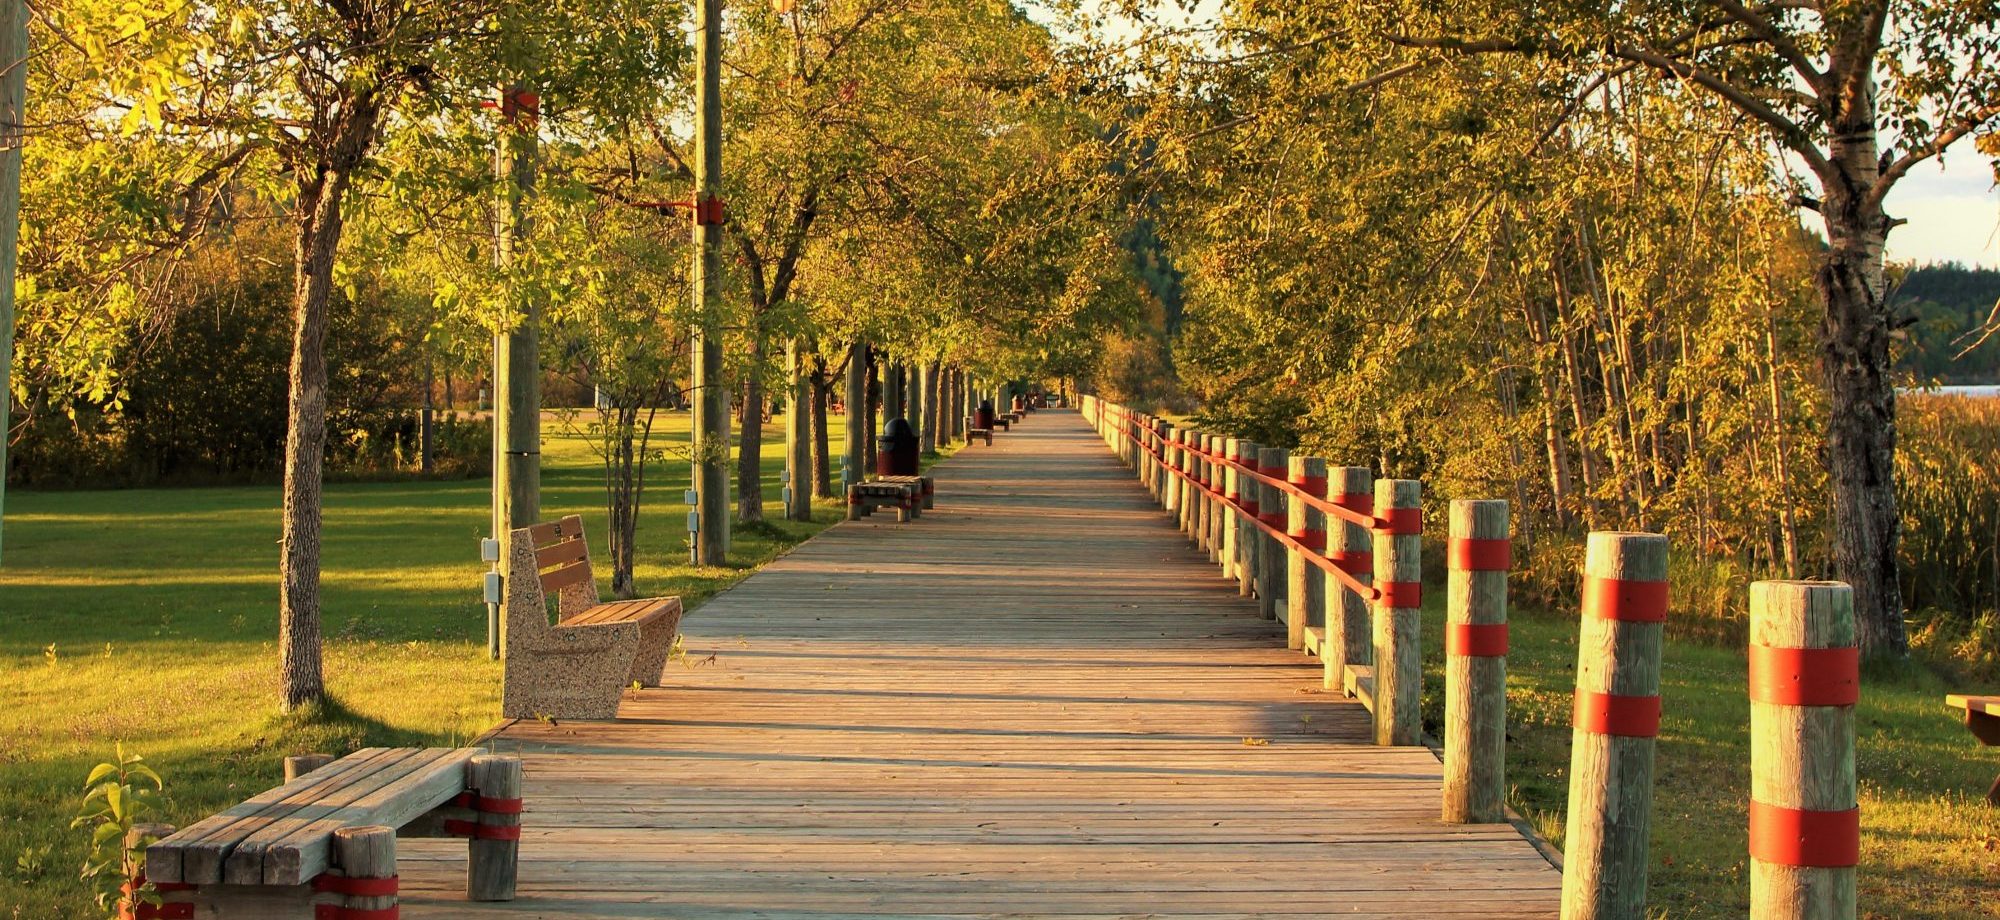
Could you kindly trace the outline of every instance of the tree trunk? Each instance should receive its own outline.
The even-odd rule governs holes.
[[[811,379],[812,482],[814,497],[828,500],[834,497],[830,476],[829,392],[831,384],[827,377],[824,356],[815,354]]]
[[[766,356],[766,344],[761,332],[753,330],[745,365],[744,400],[741,410],[737,460],[738,520],[742,522],[756,522],[764,519],[761,480],[761,465],[765,396],[762,374]]]
[[[281,523],[280,663],[282,679],[281,706],[288,711],[323,698],[320,566],[323,461],[326,436],[327,374],[324,352],[333,268],[342,230],[341,204],[350,182],[347,170],[324,165],[300,183],[296,208],[293,350],[289,367],[288,415]],[[348,116],[365,124],[344,127],[343,134],[361,133],[346,168],[359,161],[372,134],[373,105],[363,100]]]
[[[420,420],[420,471],[425,474],[431,474],[434,470],[435,439],[434,360],[427,352],[425,360],[425,370],[423,398]]]

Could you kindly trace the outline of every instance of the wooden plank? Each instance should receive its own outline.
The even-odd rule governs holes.
[[[365,768],[354,773],[351,780],[338,786],[317,790],[283,813],[268,816],[254,832],[246,835],[229,850],[223,860],[220,882],[241,885],[267,884],[264,863],[270,848],[302,828],[316,825],[329,814],[337,813],[355,801],[434,760],[442,749],[395,748],[378,757]],[[330,835],[332,826],[327,826],[323,832]]]
[[[304,776],[257,795],[229,809],[194,824],[147,849],[147,872],[150,879],[198,884],[214,884],[222,881],[224,861],[242,840],[299,809],[320,796],[353,783],[384,762],[401,756],[404,749],[366,748]]]
[[[412,758],[415,768],[343,806],[329,807],[324,815],[270,843],[263,860],[263,884],[288,885],[305,883],[328,868],[335,829],[377,824],[395,829],[447,802],[467,788],[467,767],[479,750],[472,748],[435,748],[425,750],[426,757]]]

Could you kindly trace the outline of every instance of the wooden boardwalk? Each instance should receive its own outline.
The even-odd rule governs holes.
[[[1512,826],[1448,827],[1438,823],[1440,764],[1427,749],[1373,747],[1360,705],[1320,691],[1318,663],[1283,648],[1283,636],[1191,549],[1074,412],[1048,411],[936,467],[939,508],[905,526],[885,515],[833,528],[688,616],[689,665],[669,664],[668,688],[629,693],[616,723],[510,723],[492,738],[498,749],[524,753],[527,779],[519,901],[481,906],[463,901],[463,843],[403,841],[404,916],[422,918],[497,916],[714,918],[983,917],[1554,917],[1561,878]]]

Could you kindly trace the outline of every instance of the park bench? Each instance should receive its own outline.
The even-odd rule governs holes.
[[[920,515],[923,504],[923,483],[914,481],[925,477],[886,477],[851,485],[848,489],[848,521],[858,520],[871,514],[876,508],[885,507],[895,508],[897,522],[907,522]]]
[[[1978,696],[1954,694],[1946,697],[1947,705],[1964,711],[1965,724],[1970,732],[1985,746],[2000,747],[2000,696]],[[1989,804],[2000,807],[2000,778],[1996,780],[1986,797]]]
[[[511,531],[506,589],[508,602],[505,626],[506,663],[503,684],[503,716],[510,718],[614,719],[624,687],[657,686],[676,637],[684,607],[677,596],[600,603],[580,516],[568,517]],[[556,623],[550,624],[548,595],[556,595]]]
[[[935,507],[935,485],[932,477],[926,476],[879,476],[877,481],[917,485],[921,510],[929,510]]]
[[[966,438],[969,445],[974,439],[983,439],[987,446],[991,446],[993,442],[992,429],[976,427],[975,416],[968,414],[965,418],[965,423]]]
[[[484,755],[476,748],[367,748],[322,766],[153,843],[145,849],[144,880],[153,884],[164,903],[150,915],[211,917],[220,920],[295,920],[387,917],[395,901],[394,835],[469,837],[467,894],[473,900],[511,900],[514,895],[521,809],[521,762],[517,757]]]

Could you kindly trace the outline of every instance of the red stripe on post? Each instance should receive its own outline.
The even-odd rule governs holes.
[[[1289,537],[1299,542],[1304,549],[1316,553],[1324,553],[1326,537],[1324,530],[1307,529],[1288,533]]]
[[[1664,622],[1667,614],[1668,586],[1665,581],[1630,581],[1587,575],[1584,580],[1582,595],[1582,612],[1584,616],[1625,622],[1648,623]]]
[[[1388,582],[1376,587],[1378,605],[1391,608],[1416,608],[1421,607],[1422,582]]]
[[[1342,508],[1353,511],[1372,514],[1373,504],[1373,496],[1368,493],[1342,493],[1328,497],[1329,503]]]
[[[1859,862],[1859,808],[1837,811],[1816,811],[1775,806],[1752,799],[1749,811],[1749,850],[1753,858],[1769,863],[1794,867],[1837,868],[1856,867]]]
[[[1388,518],[1376,517],[1375,530],[1392,535],[1420,535],[1423,530],[1422,508],[1395,508],[1389,510]]]
[[[1511,541],[1503,538],[1484,539],[1474,538],[1454,538],[1449,543],[1449,568],[1460,571],[1507,571],[1511,569]]]
[[[1815,648],[1786,648],[1752,644],[1749,648],[1749,696],[1752,701],[1790,706],[1845,706],[1857,704],[1859,696],[1859,651],[1857,647]]]
[[[1446,635],[1446,650],[1448,655],[1468,657],[1504,657],[1509,649],[1509,635],[1507,623],[1481,624],[1456,622],[1448,624]]]
[[[1661,698],[1657,696],[1625,696],[1578,690],[1573,711],[1574,728],[1599,734],[1650,739],[1657,736],[1661,711]]]
[[[1308,475],[1288,480],[1291,484],[1311,497],[1323,497],[1326,492],[1328,481],[1326,476],[1312,476]]]
[[[328,873],[317,876],[311,882],[313,891],[361,897],[383,897],[398,895],[399,875],[379,878],[339,876]]]
[[[327,904],[315,905],[314,920],[400,920],[399,904],[384,908],[369,909],[351,908]]]
[[[1238,498],[1238,505],[1244,514],[1254,517],[1258,516],[1259,510],[1259,503],[1253,498]]]
[[[458,836],[492,840],[520,840],[522,828],[518,826],[487,825],[477,822],[452,819],[444,821],[444,833],[451,836]]]
[[[1258,520],[1268,527],[1281,531],[1286,527],[1286,515],[1277,513],[1263,512],[1258,515]]]

